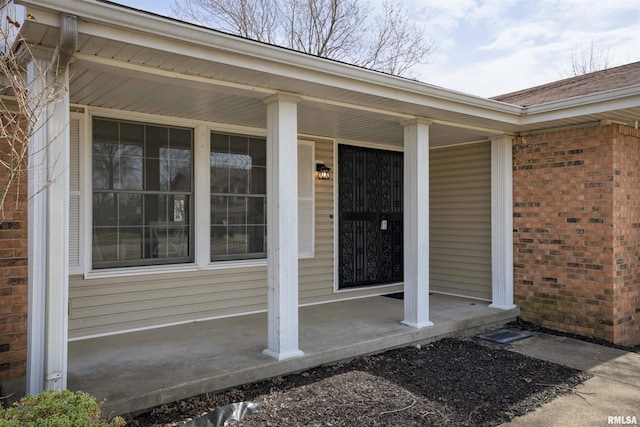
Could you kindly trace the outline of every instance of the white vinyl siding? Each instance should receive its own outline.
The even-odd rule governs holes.
[[[430,150],[430,289],[434,291],[486,300],[491,300],[491,150],[490,142],[472,144]]]

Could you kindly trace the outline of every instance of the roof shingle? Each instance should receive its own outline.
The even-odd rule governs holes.
[[[521,106],[530,106],[563,99],[635,85],[640,84],[640,62],[628,64],[578,76],[514,92],[493,97],[490,99]]]

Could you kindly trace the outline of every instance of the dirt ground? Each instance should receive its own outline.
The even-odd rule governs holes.
[[[575,386],[589,378],[589,374],[508,351],[482,340],[468,339],[445,339],[425,346],[396,349],[372,356],[364,356],[343,364],[320,367],[303,372],[243,386],[219,393],[203,395],[155,408],[148,414],[129,419],[127,426],[134,427],[201,426],[212,426],[201,417],[197,423],[193,421],[219,407],[236,402],[258,402],[264,407],[232,424],[239,427],[290,426],[439,426],[446,425],[469,426],[495,426],[530,411],[564,393],[571,393]]]

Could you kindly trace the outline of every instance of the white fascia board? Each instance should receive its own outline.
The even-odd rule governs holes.
[[[76,0],[62,2],[55,0],[16,0],[21,4],[38,11],[38,22],[57,27],[57,13],[62,12],[78,16],[80,33],[112,39],[169,52],[177,52],[197,58],[261,71],[279,76],[308,81],[314,83],[399,101],[518,125],[522,111],[521,107],[458,92],[306,54],[283,48],[249,40],[153,14],[110,4]],[[48,17],[43,12],[55,14]]]
[[[534,124],[554,120],[564,119],[573,117],[603,113],[629,108],[635,108],[640,107],[640,84],[589,94],[561,100],[553,101],[524,108],[521,124]]]

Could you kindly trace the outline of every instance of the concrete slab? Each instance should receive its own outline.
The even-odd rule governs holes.
[[[573,393],[560,397],[525,415],[514,419],[507,426],[603,426],[613,424],[640,424],[640,354],[628,352],[573,339],[534,332],[534,337],[512,343],[504,348],[516,352],[562,365],[589,372],[595,376],[578,387]]]
[[[470,335],[501,326],[519,316],[519,309],[501,310],[488,307],[488,303],[443,295],[432,295],[430,307],[431,319],[435,326],[414,330],[399,323],[403,318],[403,301],[384,297],[375,297],[304,307],[300,308],[300,347],[305,356],[277,362],[261,353],[267,344],[266,313],[222,319],[71,342],[69,346],[69,366],[68,385],[71,390],[84,390],[100,400],[106,399],[104,414],[121,414],[130,413],[202,393],[218,391],[241,384],[277,376],[413,343],[423,343],[454,335]]]
[[[587,427],[592,426],[604,426],[615,423],[609,421],[609,417],[616,416],[631,417],[635,416],[640,424],[640,390],[636,387],[619,383],[620,382],[597,376],[577,387],[574,393],[560,397],[544,405],[540,408],[523,416],[515,418],[511,422],[503,425],[511,427],[539,427],[560,426],[564,427],[581,426]]]

